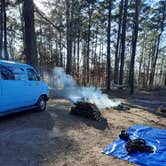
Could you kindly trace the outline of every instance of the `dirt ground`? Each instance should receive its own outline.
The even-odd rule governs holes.
[[[121,130],[136,124],[140,124],[152,126],[164,129],[166,129],[166,124],[165,113],[156,112],[157,105],[155,105],[151,108],[148,109],[147,104],[152,105],[145,101],[146,107],[145,111],[139,101],[139,102],[134,104],[141,105],[140,109],[138,106],[132,108],[128,111],[106,110],[101,111],[104,117],[107,118],[107,123],[101,122],[100,123],[83,118],[74,116],[69,114],[71,104],[69,101],[62,99],[51,99],[48,103],[47,111],[43,112],[35,112],[34,110],[4,117],[1,117],[0,124],[0,165],[3,166],[129,166],[134,164],[101,154],[102,149],[112,142],[113,140],[117,138]],[[145,95],[143,91],[142,94],[135,95],[135,97],[125,97],[127,95],[119,96],[115,93],[112,94],[113,98],[118,98],[125,102],[131,103],[138,99],[142,101],[146,100],[148,101],[154,99],[154,103],[161,105],[158,101],[162,101],[162,106],[166,100],[166,93],[155,95],[157,94]]]

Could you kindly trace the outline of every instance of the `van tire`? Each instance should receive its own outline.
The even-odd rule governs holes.
[[[37,107],[38,111],[45,111],[46,107],[47,102],[46,104],[46,98],[44,96],[40,96],[40,97],[37,103]]]

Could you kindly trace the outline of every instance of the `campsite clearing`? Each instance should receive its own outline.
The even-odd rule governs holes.
[[[126,111],[108,110],[101,110],[103,116],[107,118],[107,123],[99,123],[95,121],[80,117],[68,114],[72,103],[64,99],[51,99],[48,103],[48,109],[44,112],[38,112],[30,111],[4,117],[1,117],[0,128],[0,165],[7,166],[46,166],[122,166],[129,166],[134,164],[101,154],[102,149],[112,142],[113,140],[117,138],[122,129],[126,129],[131,126],[136,124],[145,125],[166,129],[166,120],[164,117],[165,113],[161,114],[156,112],[135,108]],[[162,95],[158,95],[161,99],[162,102]]]

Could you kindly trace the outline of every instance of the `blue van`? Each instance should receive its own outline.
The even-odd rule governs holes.
[[[31,66],[30,65],[7,61],[0,60],[0,115],[8,114],[14,112],[18,112],[24,110],[37,108],[38,110],[43,111],[46,109],[46,105],[48,98],[48,87],[45,83],[41,81],[37,71]]]

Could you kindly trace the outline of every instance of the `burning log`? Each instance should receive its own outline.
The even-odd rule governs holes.
[[[90,119],[99,121],[101,118],[101,114],[99,110],[96,105],[88,102],[84,102],[80,101],[74,104],[76,105],[72,107],[70,113],[74,115],[77,115],[88,118]]]

